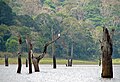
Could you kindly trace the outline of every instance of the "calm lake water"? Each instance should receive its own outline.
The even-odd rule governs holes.
[[[25,67],[25,65],[22,65],[22,69],[21,74],[17,74],[16,72],[17,68],[17,65],[9,65],[9,67],[5,67],[4,65],[0,65],[0,82],[120,82],[120,65],[115,65],[113,66],[114,78],[110,79],[105,79],[101,78],[101,67],[97,65],[74,65],[71,67],[67,67],[64,65],[57,65],[57,69],[53,69],[52,66],[53,65],[40,65],[40,72],[35,73],[33,68],[33,72],[32,74],[28,74],[28,68]]]

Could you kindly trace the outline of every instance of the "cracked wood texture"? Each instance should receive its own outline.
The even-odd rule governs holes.
[[[112,60],[113,44],[112,43],[112,34],[111,36],[107,28],[103,27],[103,36],[101,44],[102,58],[102,72],[101,76],[104,78],[113,78],[113,73]]]

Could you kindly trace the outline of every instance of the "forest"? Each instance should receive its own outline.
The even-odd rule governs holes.
[[[0,0],[0,57],[4,57],[4,53],[11,57],[17,57],[18,45],[18,40],[17,36],[19,33],[22,37],[22,52],[24,52],[24,54],[28,51],[26,43],[26,35],[29,35],[31,39],[33,46],[33,52],[36,53],[42,53],[43,49],[45,43],[51,40],[55,36],[60,33],[61,35],[60,39],[54,43],[54,54],[55,54],[57,58],[66,58],[70,57],[71,53],[72,44],[73,46],[73,57],[74,59],[93,60],[98,59],[101,53],[99,40],[103,39],[102,38],[102,31],[104,26],[108,28],[110,31],[115,28],[115,31],[113,37],[113,58],[120,58],[120,0]],[[48,48],[48,52],[47,56],[50,57],[52,56],[52,50],[50,45]]]

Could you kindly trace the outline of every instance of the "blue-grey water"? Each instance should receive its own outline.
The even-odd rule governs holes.
[[[74,65],[71,67],[67,67],[64,65],[57,65],[57,69],[53,69],[52,66],[53,65],[40,65],[40,72],[34,72],[34,67],[33,69],[33,73],[31,74],[28,73],[28,68],[26,68],[24,64],[22,67],[22,69],[21,74],[17,74],[16,72],[17,68],[17,65],[10,65],[7,67],[3,66],[5,65],[0,65],[0,82],[120,82],[120,65],[115,65],[113,66],[114,78],[110,79],[105,79],[101,78],[101,67],[97,65]]]

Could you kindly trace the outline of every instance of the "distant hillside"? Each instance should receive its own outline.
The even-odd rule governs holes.
[[[73,58],[78,59],[89,59],[87,60],[99,58],[101,53],[100,44],[99,40],[103,39],[102,38],[102,27],[104,26],[108,28],[111,33],[111,29],[115,29],[114,35],[113,38],[113,57],[116,58],[120,58],[120,0],[0,0],[0,48],[0,52],[10,52],[15,56],[18,49],[18,45],[17,36],[15,36],[19,33],[22,37],[23,42],[22,46],[22,50],[23,52],[27,52],[27,48],[25,38],[26,40],[26,35],[30,36],[33,43],[33,51],[36,53],[40,53],[43,51],[43,47],[45,43],[53,39],[52,38],[52,37],[56,37],[59,32],[61,34],[61,38],[57,41],[55,42],[54,47],[54,53],[57,57],[62,58],[67,58],[71,57],[71,52],[72,46],[73,44]],[[51,53],[52,51],[51,46],[48,49],[48,53],[51,58]]]
[[[15,12],[18,14],[26,14],[32,16],[34,16],[44,12],[45,13],[50,13],[57,9],[57,7],[62,5],[65,0],[11,0],[8,2],[10,6],[13,10]]]
[[[15,13],[16,12],[18,14],[27,14],[31,16],[40,14],[41,10],[42,10],[41,1],[39,0],[11,0],[9,3],[9,4]]]

